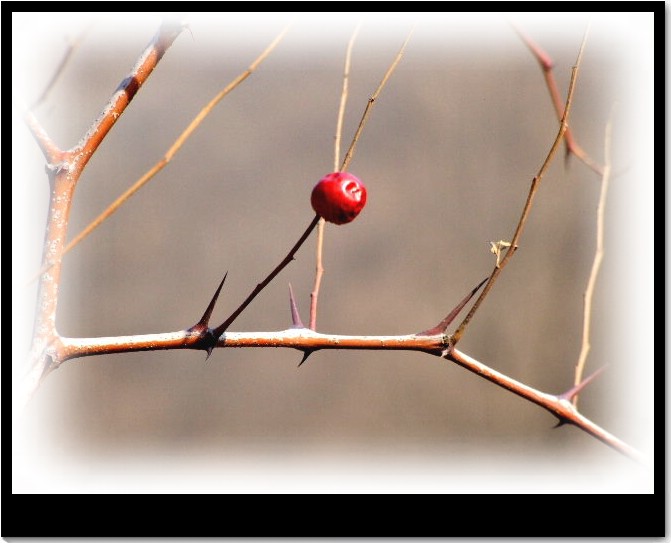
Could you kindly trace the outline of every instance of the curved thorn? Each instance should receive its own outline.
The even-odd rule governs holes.
[[[212,313],[221,290],[227,277],[228,271],[227,271],[224,276],[220,284],[210,302],[202,317],[192,329],[197,328],[205,328],[207,327]]]
[[[212,345],[208,347],[207,346],[206,351],[207,355],[206,356],[205,363],[209,359],[213,351],[214,347],[214,345]]]
[[[292,287],[290,282],[289,284],[290,306],[291,312],[292,324],[292,328],[298,329],[305,328],[301,320],[297,306],[294,297]]]
[[[297,367],[300,367],[314,351],[314,349],[306,349],[304,350],[303,351],[303,355],[302,359],[299,363]]]
[[[427,336],[440,334],[444,334],[447,328],[458,314],[488,279],[486,278],[476,286],[443,320],[434,327],[414,335]]]

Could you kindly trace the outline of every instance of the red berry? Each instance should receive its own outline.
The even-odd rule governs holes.
[[[355,176],[346,172],[336,172],[325,175],[315,186],[311,195],[311,204],[316,213],[329,222],[336,224],[344,224],[353,221],[366,204],[367,194],[365,185]]]

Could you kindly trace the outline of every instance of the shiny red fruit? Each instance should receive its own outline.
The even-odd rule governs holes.
[[[355,176],[346,172],[336,172],[325,175],[315,186],[311,196],[311,204],[316,213],[329,222],[336,224],[345,224],[354,220],[366,204],[367,194],[365,185]]]

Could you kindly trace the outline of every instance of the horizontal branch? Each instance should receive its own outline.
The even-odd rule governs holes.
[[[285,331],[273,333],[263,332],[256,333],[250,332],[241,333],[233,332],[225,332],[217,345],[223,347],[283,347],[304,350],[337,349],[380,350],[400,350],[421,351],[436,355],[440,355],[447,346],[446,336],[441,334],[430,336],[419,336],[414,334],[394,336],[357,336],[324,334],[305,329],[290,329]]]
[[[439,356],[447,346],[447,337],[441,334],[430,336],[407,335],[393,336],[354,336],[317,333],[308,329],[298,329],[292,328],[284,331],[268,332],[224,332],[215,345],[220,348],[241,348],[246,347],[269,348],[292,348],[302,350],[339,349],[420,351]],[[203,350],[202,335],[188,330],[182,331],[140,335],[91,338],[61,338],[58,356],[60,363],[73,358],[117,353],[160,350],[193,349]]]
[[[421,352],[442,357],[547,410],[559,420],[559,424],[572,424],[621,453],[640,462],[643,458],[641,453],[580,414],[566,395],[554,395],[543,392],[505,375],[461,352],[451,346],[451,337],[446,334],[422,335],[415,334],[391,336],[385,335],[365,336],[340,335],[319,333],[306,328],[291,328],[283,331],[267,332],[224,332],[216,341],[216,348],[290,348],[302,351],[306,354],[322,349],[383,350],[387,351],[396,350]],[[130,352],[185,349],[203,350],[209,353],[213,345],[210,341],[212,330],[194,327],[183,331],[141,335],[91,338],[61,338],[52,345],[53,368],[70,359],[97,355]]]

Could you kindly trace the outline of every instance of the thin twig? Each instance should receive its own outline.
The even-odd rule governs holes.
[[[315,278],[310,298],[311,298],[309,324],[309,328],[314,331],[316,328],[316,324],[318,305],[318,301],[322,278],[324,273],[323,260],[323,245],[325,226],[325,221],[322,217],[318,223],[317,238],[316,255]]]
[[[338,167],[340,160],[340,144],[342,136],[342,130],[348,94],[350,69],[352,52],[354,43],[359,31],[361,24],[358,24],[353,33],[348,43],[345,58],[345,62],[343,74],[343,83],[337,121],[334,148],[334,171],[338,171]],[[322,218],[318,223],[316,258],[316,269],[314,286],[311,294],[310,317],[309,326],[311,330],[316,330],[316,323],[320,286],[324,271],[322,256],[323,254],[323,242],[325,226],[325,222]]]
[[[402,57],[414,30],[413,28],[410,32],[389,68],[375,91],[369,99],[352,141],[341,166],[340,171],[346,170],[353,157],[354,151],[357,143],[370,112],[374,104]]]
[[[547,53],[525,33],[516,25],[512,24],[513,28],[530,50],[536,58],[540,65],[558,118],[561,119],[563,112],[563,103],[553,71],[554,65],[553,61]],[[577,143],[570,128],[567,128],[565,135],[566,152],[568,157],[572,153],[596,173],[600,175],[603,173],[603,167],[596,163]]]
[[[70,40],[67,48],[61,60],[57,66],[52,76],[42,92],[39,96],[33,103],[30,109],[34,109],[43,102],[61,77],[74,52],[83,39],[88,29],[84,29],[74,40]]]
[[[351,66],[351,60],[353,48],[355,41],[361,26],[360,22],[355,29],[348,43],[346,51],[344,68],[343,73],[343,83],[338,114],[335,137],[334,160],[334,171],[339,171],[338,166],[340,162],[340,144],[342,136],[342,132],[349,87],[349,78]]]
[[[610,151],[612,126],[610,121],[606,124],[604,144],[605,163],[601,180],[601,188],[597,210],[595,254],[587,286],[584,295],[584,308],[582,342],[581,349],[575,371],[574,386],[581,383],[588,354],[590,350],[590,332],[593,297],[597,278],[604,255],[605,203],[611,171],[611,160]],[[578,395],[573,396],[573,404],[577,407]]]
[[[91,233],[149,181],[170,162],[186,141],[220,101],[253,73],[260,64],[274,49],[288,31],[286,27],[246,70],[238,76],[221,91],[201,110],[158,162],[120,196],[115,201],[72,240],[67,244],[64,253],[68,252]]]
[[[530,189],[513,237],[502,260],[494,268],[489,279],[482,292],[452,337],[454,346],[460,340],[467,326],[493,286],[500,273],[510,260],[518,247],[518,242],[521,236],[528,218],[534,199],[541,181],[558,149],[568,126],[568,118],[571,108],[578,72],[586,41],[587,35],[585,34],[579,50],[575,65],[573,66],[564,110],[557,135],[539,171],[532,180]]]

